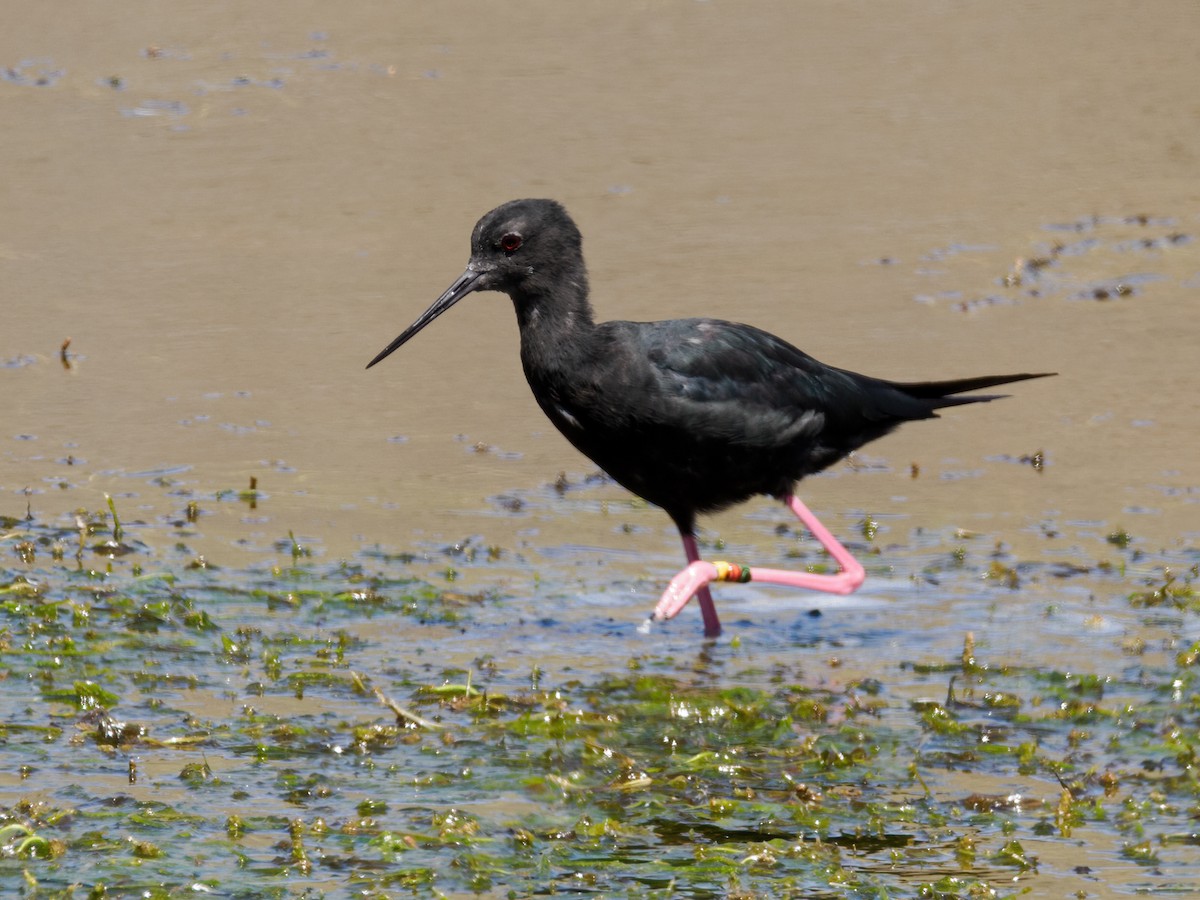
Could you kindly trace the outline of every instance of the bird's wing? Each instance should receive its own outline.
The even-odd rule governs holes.
[[[610,346],[616,349],[616,362],[641,378],[639,405],[661,426],[684,428],[723,440],[766,446],[780,446],[804,438],[815,439],[830,422],[849,418],[884,421],[894,417],[874,398],[876,381],[824,365],[783,340],[755,327],[710,319],[687,319],[645,323],[608,323],[614,330]]]

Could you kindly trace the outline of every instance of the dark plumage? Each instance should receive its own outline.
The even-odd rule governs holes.
[[[468,269],[426,312],[369,363],[375,365],[471,291],[495,290],[510,295],[519,321],[523,369],[538,404],[568,440],[622,486],[664,509],[677,524],[692,558],[696,514],[721,509],[761,493],[786,499],[798,480],[827,467],[906,421],[936,417],[941,408],[996,399],[998,395],[958,395],[1050,373],[991,376],[922,383],[891,382],[824,365],[780,338],[753,326],[706,318],[659,321],[594,323],[579,230],[561,205],[551,200],[516,200],[489,211],[474,227]]]

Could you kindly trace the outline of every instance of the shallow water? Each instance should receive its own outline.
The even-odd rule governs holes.
[[[217,568],[193,554],[200,533],[184,526],[165,544],[162,526],[128,523],[119,540],[131,552],[109,559],[104,547],[112,521],[96,522],[77,561],[73,531],[7,519],[3,539],[15,552],[0,570],[5,682],[0,804],[6,826],[0,872],[52,892],[102,885],[113,895],[171,896],[182,891],[244,896],[338,893],[521,896],[579,885],[606,896],[649,886],[682,896],[823,895],[840,885],[863,897],[938,890],[941,896],[1131,892],[1177,894],[1194,890],[1195,722],[1199,553],[1146,554],[1077,533],[1056,565],[1014,557],[983,536],[917,534],[907,545],[853,542],[871,570],[867,589],[842,602],[767,595],[747,587],[720,593],[729,637],[706,643],[686,618],[640,635],[631,616],[654,583],[614,577],[606,556],[586,548],[429,546],[401,555],[365,550],[339,563],[314,563],[297,544],[278,546],[269,566]],[[568,496],[545,504],[571,520],[613,516],[635,523],[653,510],[608,507]],[[406,728],[381,707],[375,689],[434,725]],[[780,556],[796,548],[795,538],[761,532],[758,543]],[[1158,593],[1164,569],[1188,566],[1171,591]]]
[[[1180,572],[1196,563],[1200,368],[1194,365],[1200,292],[1200,117],[1195,94],[1197,9],[1104,3],[988,7],[760,5],[753,16],[723,3],[680,3],[657,8],[362,4],[337,12],[310,2],[275,11],[141,3],[114,17],[91,6],[29,8],[0,33],[6,179],[0,250],[7,291],[0,340],[0,513],[71,532],[76,510],[104,511],[106,492],[143,546],[112,577],[201,557],[226,573],[252,573],[289,559],[291,534],[321,567],[342,560],[408,574],[463,595],[469,625],[425,623],[414,638],[393,613],[346,623],[374,670],[416,685],[491,655],[507,691],[538,665],[549,685],[594,684],[646,656],[675,678],[705,653],[704,679],[719,687],[766,685],[747,673],[782,666],[809,685],[883,681],[889,710],[945,689],[904,666],[957,658],[969,630],[989,657],[1040,671],[1125,672],[1130,641],[1161,648],[1195,639],[1194,611],[1163,623],[1127,603],[1164,565]],[[719,591],[727,635],[703,651],[694,610],[643,637],[635,630],[682,556],[667,518],[607,484],[542,419],[521,377],[512,312],[501,295],[476,295],[370,373],[361,367],[460,272],[475,218],[499,202],[528,194],[562,199],[583,229],[599,316],[638,319],[707,314],[764,325],[829,363],[901,380],[1054,369],[1058,378],[1013,386],[1013,399],[911,426],[801,489],[813,510],[853,544],[866,517],[878,522],[865,590],[846,602],[746,587]],[[705,521],[705,541],[750,564],[816,551],[777,529],[787,516],[765,500]],[[189,711],[209,718],[233,714],[210,672]],[[178,767],[142,758],[147,795],[167,790]],[[1019,576],[1016,591],[984,581],[996,549]],[[217,601],[208,610],[226,635],[262,611],[235,612]],[[1088,852],[1121,859],[1107,831],[1087,838]],[[67,786],[48,765],[37,788],[60,800]],[[90,795],[110,795],[124,772],[119,764]],[[307,693],[336,710],[345,699]],[[255,477],[257,502],[238,497]],[[7,805],[31,787],[15,781]]]

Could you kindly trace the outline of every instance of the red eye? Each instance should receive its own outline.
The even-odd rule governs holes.
[[[514,232],[510,232],[503,235],[499,241],[499,245],[502,250],[507,253],[513,253],[521,247],[523,239],[520,234]]]

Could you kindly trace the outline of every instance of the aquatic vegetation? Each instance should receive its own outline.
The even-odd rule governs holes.
[[[91,894],[165,896],[185,890],[284,896],[341,888],[369,895],[525,894],[533,890],[702,896],[1006,897],[1053,877],[1086,892],[1101,857],[1108,879],[1170,892],[1194,882],[1195,811],[1200,807],[1197,669],[1195,571],[1142,556],[1122,574],[1107,565],[1048,566],[975,551],[971,535],[950,535],[930,552],[924,575],[980,604],[1081,581],[1109,588],[1108,616],[1122,616],[1141,641],[1117,635],[1099,667],[1083,671],[997,655],[993,622],[961,636],[959,652],[876,661],[869,676],[815,680],[804,673],[815,656],[785,636],[750,629],[736,641],[672,657],[661,642],[631,643],[579,634],[575,664],[506,652],[495,628],[518,598],[497,590],[461,595],[414,573],[415,554],[366,553],[333,563],[313,558],[291,534],[276,543],[277,563],[243,571],[196,565],[186,546],[153,552],[128,536],[112,507],[109,515],[80,518],[134,551],[91,569],[95,555],[43,552],[79,541],[74,532],[25,520],[4,522],[10,550],[0,565],[0,675],[5,681],[0,753],[21,782],[0,792],[0,874],[52,892],[83,884]],[[447,564],[485,569],[508,556],[462,541],[425,563],[427,574]],[[1045,621],[1055,622],[1072,600],[1063,592]]]

